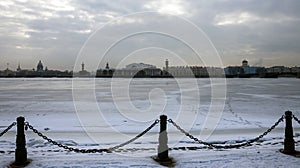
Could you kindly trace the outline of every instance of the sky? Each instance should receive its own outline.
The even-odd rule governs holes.
[[[170,65],[190,65],[219,66],[240,65],[243,59],[247,59],[250,65],[271,67],[275,65],[300,66],[300,0],[286,0],[282,1],[272,0],[185,0],[140,0],[136,1],[130,0],[116,0],[112,1],[98,0],[58,0],[44,1],[10,0],[0,2],[0,71],[7,68],[16,69],[19,63],[22,69],[30,69],[35,68],[39,60],[50,69],[69,70],[80,69],[80,65],[83,61],[87,70],[93,71],[97,68],[104,68],[107,61],[111,67],[123,67],[127,64],[135,62],[143,62],[163,67],[165,59],[169,59]]]

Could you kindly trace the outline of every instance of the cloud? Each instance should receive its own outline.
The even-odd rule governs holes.
[[[260,18],[256,16],[246,12],[241,12],[243,13],[237,13],[221,14],[216,16],[215,19],[216,25],[220,26],[229,25],[234,25],[243,24],[249,22],[257,21],[261,19]]]
[[[187,6],[188,8],[188,1],[176,0],[154,0],[156,1],[151,1],[145,4],[144,7],[146,9],[152,11],[156,11],[162,14],[179,15],[185,15],[189,14],[188,11]]]
[[[284,15],[277,15],[270,17],[263,17],[256,15],[252,13],[246,12],[236,12],[234,13],[230,13],[220,14],[216,15],[215,20],[215,24],[218,26],[234,25],[247,24],[257,24],[258,22],[262,22],[269,23],[267,22],[274,23],[279,23],[295,21],[300,21],[300,18],[295,18]]]
[[[246,57],[252,60],[257,60],[264,59],[263,63],[268,66],[276,63],[290,65],[300,65],[299,55],[300,51],[300,12],[300,1],[296,0],[275,1],[273,0],[216,0],[206,1],[192,0],[188,1],[178,0],[161,1],[157,0],[142,0],[138,1],[118,0],[113,1],[95,0],[63,0],[43,1],[12,0],[0,2],[0,59],[4,62],[10,62],[12,66],[17,66],[18,62],[27,67],[31,67],[35,66],[37,60],[44,59],[52,63],[49,67],[69,67],[74,61],[80,49],[84,43],[93,32],[106,23],[122,16],[138,12],[151,11],[156,11],[160,14],[165,16],[172,15],[187,18],[201,28],[208,36],[212,41],[220,53],[225,65],[240,64],[240,61]],[[120,20],[113,26],[121,26],[125,29],[133,29],[137,26],[147,26],[153,28],[160,26],[168,26],[167,23],[153,22],[150,17],[146,18],[132,18]],[[145,39],[144,41],[140,39],[136,39],[138,45],[142,42],[152,44],[153,42],[158,43],[159,41],[167,43],[163,37],[158,37],[154,40]],[[186,34],[190,34],[183,29],[182,25],[178,24],[173,28]],[[107,34],[100,38],[110,40],[116,37],[112,34]],[[173,45],[173,51],[180,50],[185,52],[185,50],[177,47],[179,45]],[[5,64],[1,63],[0,69],[5,68]],[[54,64],[59,60],[60,65]],[[172,43],[167,47],[172,48]],[[194,38],[192,34],[189,38]],[[186,53],[182,55],[187,55],[190,53]],[[153,25],[148,23],[156,23]]]

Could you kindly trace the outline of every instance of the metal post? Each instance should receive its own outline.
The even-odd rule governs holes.
[[[15,157],[15,161],[14,165],[20,166],[25,165],[28,163],[27,158],[27,151],[25,145],[26,145],[26,141],[24,131],[24,124],[25,118],[23,117],[18,117],[17,120],[17,131],[16,144]]]
[[[158,154],[158,160],[162,161],[166,161],[170,160],[168,154],[168,148],[167,141],[168,143],[167,130],[167,116],[165,115],[161,115],[160,118],[160,132],[159,137]]]
[[[283,153],[290,154],[292,154],[296,152],[295,149],[295,143],[293,138],[293,134],[292,119],[292,112],[290,111],[286,111],[285,114],[285,118],[286,124],[285,131],[284,148]]]

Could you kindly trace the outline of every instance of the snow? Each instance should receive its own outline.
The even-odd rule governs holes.
[[[165,114],[191,133],[201,139],[219,144],[232,144],[253,138],[261,134],[276,122],[287,110],[291,110],[300,119],[300,98],[299,79],[290,78],[268,79],[226,79],[226,83],[221,79],[121,79],[89,79],[85,78],[69,79],[59,79],[25,78],[11,79],[0,79],[0,127],[1,131],[14,121],[19,116],[24,116],[29,123],[49,137],[69,146],[82,149],[97,148],[107,148],[124,142],[137,135],[154,122],[161,114]],[[156,155],[159,126],[155,126],[150,132],[125,148],[148,148],[153,150],[95,154],[82,154],[66,151],[50,144],[39,137],[31,131],[26,131],[28,158],[32,159],[32,163],[27,167],[162,167],[150,157]],[[284,123],[280,123],[278,127],[260,141],[252,146],[235,149],[218,150],[214,149],[188,150],[172,150],[168,153],[176,162],[176,167],[297,167],[300,163],[299,158],[281,154],[278,150],[283,148],[284,132]],[[15,140],[15,128],[0,138],[0,167],[5,167],[14,160]],[[183,135],[170,124],[168,124],[168,143],[169,147],[201,146]],[[296,146],[299,151],[300,129],[299,123],[293,122]],[[212,101],[216,102],[217,109],[223,109],[220,114],[211,109]],[[223,92],[227,94],[222,98]]]

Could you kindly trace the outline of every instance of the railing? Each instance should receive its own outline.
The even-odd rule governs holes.
[[[113,152],[124,151],[124,149],[119,149],[133,142],[144,135],[148,132],[155,126],[160,123],[159,143],[157,151],[158,151],[157,155],[154,159],[159,162],[167,162],[171,161],[171,160],[168,154],[168,150],[174,150],[183,149],[194,150],[206,148],[213,149],[225,149],[238,148],[246,146],[251,146],[253,143],[258,141],[269,133],[276,128],[279,124],[285,120],[285,129],[284,148],[281,153],[290,154],[294,154],[298,152],[295,149],[295,142],[293,138],[293,134],[292,119],[293,119],[300,124],[299,119],[290,111],[286,111],[271,127],[261,134],[255,138],[234,144],[226,145],[219,145],[203,141],[194,136],[184,129],[171,119],[169,119],[164,115],[160,116],[160,120],[156,120],[148,127],[144,131],[137,135],[133,138],[125,142],[115,146],[109,148],[97,149],[80,149],[71,147],[58,142],[48,137],[41,132],[34,128],[29,122],[25,122],[25,117],[18,117],[16,122],[14,122],[5,129],[0,133],[0,138],[17,124],[16,148],[15,151],[15,162],[12,164],[15,166],[26,166],[29,162],[27,156],[26,141],[24,131],[29,129],[45,140],[52,144],[65,149],[69,151],[80,153],[109,153]],[[172,124],[178,130],[186,136],[197,143],[204,145],[206,147],[179,147],[169,148],[168,145],[167,127],[167,123]],[[126,149],[127,151],[148,150],[153,150],[149,148],[133,148],[131,149]]]

